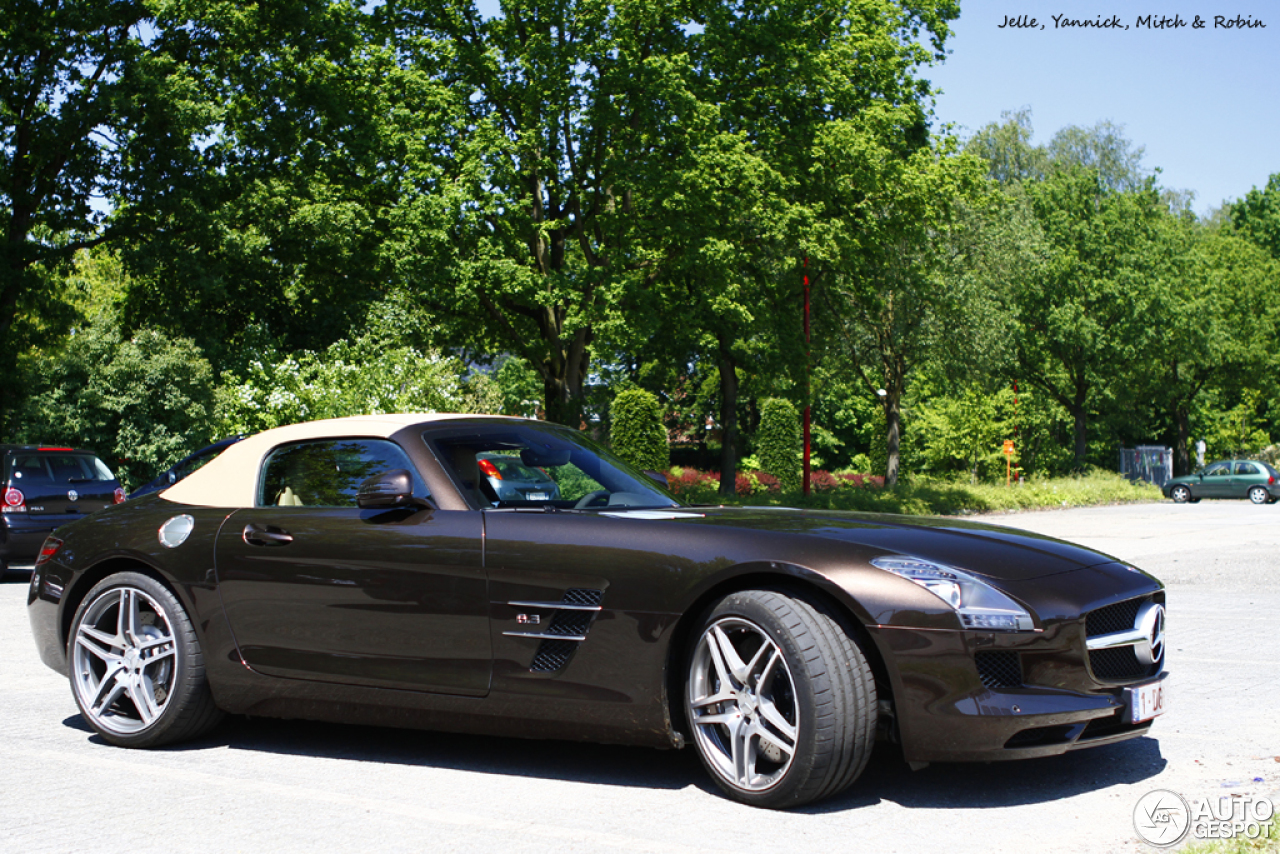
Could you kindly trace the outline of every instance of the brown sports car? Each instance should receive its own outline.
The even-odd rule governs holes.
[[[250,436],[174,487],[61,527],[45,544],[30,583],[29,615],[42,660],[68,677],[83,718],[110,743],[144,748],[197,737],[228,712],[680,748],[691,741],[715,782],[732,797],[749,804],[783,808],[836,794],[857,779],[877,738],[898,744],[909,764],[1043,756],[1143,735],[1163,708],[1164,591],[1158,580],[1113,558],[1064,542],[975,522],[783,509],[689,506],[576,431],[532,420],[472,416],[386,415],[293,425]],[[498,454],[549,475],[558,490],[536,499],[500,500],[477,462]]]

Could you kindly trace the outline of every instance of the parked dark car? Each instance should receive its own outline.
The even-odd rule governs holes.
[[[523,464],[518,456],[499,453],[482,453],[477,455],[477,463],[485,481],[479,483],[487,498],[499,500],[530,500],[534,501],[555,500],[561,497],[558,484],[545,471]]]
[[[63,528],[45,543],[29,589],[29,616],[41,659],[67,677],[84,719],[106,742],[144,748],[194,738],[231,713],[680,748],[691,742],[712,778],[730,797],[757,806],[788,807],[835,795],[859,777],[878,738],[894,745],[914,767],[933,761],[983,761],[1045,756],[1141,736],[1164,709],[1164,588],[1155,578],[1114,558],[1065,542],[972,521],[769,508],[689,506],[573,429],[502,417],[390,415],[292,425],[246,438],[176,486]],[[555,477],[559,498],[504,499],[486,495],[479,461],[498,452]]]
[[[231,445],[243,439],[243,434],[226,438],[199,450],[184,458],[162,473],[150,482],[129,493],[128,498],[133,500],[142,496],[165,489],[186,477],[210,461]]]
[[[1163,494],[1178,503],[1197,502],[1204,498],[1248,498],[1253,504],[1268,504],[1280,500],[1280,472],[1263,461],[1234,459],[1214,462],[1189,475],[1173,478],[1162,485]]]
[[[0,445],[0,576],[12,565],[33,564],[46,538],[56,527],[125,500],[120,484],[110,469],[92,452],[73,448],[26,445]]]

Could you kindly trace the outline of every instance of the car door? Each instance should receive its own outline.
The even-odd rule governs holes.
[[[478,696],[488,693],[491,667],[487,583],[482,561],[482,517],[476,512],[430,509],[362,510],[355,506],[355,494],[363,480],[397,468],[413,473],[416,495],[427,498],[425,485],[402,449],[389,439],[358,438],[300,442],[279,447],[265,459],[256,507],[235,511],[223,525],[216,544],[216,571],[225,612],[245,664],[263,674],[371,686]]]
[[[1199,488],[1196,489],[1197,497],[1214,498],[1230,497],[1232,474],[1232,461],[1225,461],[1212,464],[1204,470]]]
[[[1234,464],[1229,495],[1233,497],[1247,497],[1250,487],[1257,485],[1266,485],[1267,477],[1259,465],[1249,461],[1238,461]]]

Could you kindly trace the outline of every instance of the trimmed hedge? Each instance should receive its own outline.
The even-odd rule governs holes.
[[[611,409],[612,422],[610,441],[614,454],[642,470],[663,471],[669,467],[670,454],[667,438],[667,432],[662,421],[662,408],[656,396],[650,392],[635,388],[622,391],[615,397]]]
[[[799,414],[792,402],[785,399],[772,398],[762,401],[760,426],[756,439],[757,455],[760,461],[761,469],[776,478],[783,492],[794,492],[801,487],[803,440]]]

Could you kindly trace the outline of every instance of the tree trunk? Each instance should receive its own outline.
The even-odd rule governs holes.
[[[895,486],[898,480],[900,464],[901,416],[899,396],[893,390],[889,390],[884,403],[887,430],[886,435],[886,448],[887,454],[885,486],[890,487]]]
[[[736,375],[736,362],[729,349],[729,343],[724,335],[719,335],[720,419],[722,431],[722,445],[720,459],[720,477],[719,494],[724,495],[733,495],[736,491],[736,458],[738,379]]]
[[[1087,456],[1087,387],[1084,382],[1076,381],[1075,395],[1068,409],[1073,417],[1074,425],[1074,467],[1077,472],[1083,472],[1086,466]]]
[[[1192,473],[1189,445],[1190,441],[1189,408],[1185,402],[1177,402],[1174,407],[1173,416],[1176,429],[1176,440],[1174,444],[1174,476],[1182,476]]]

